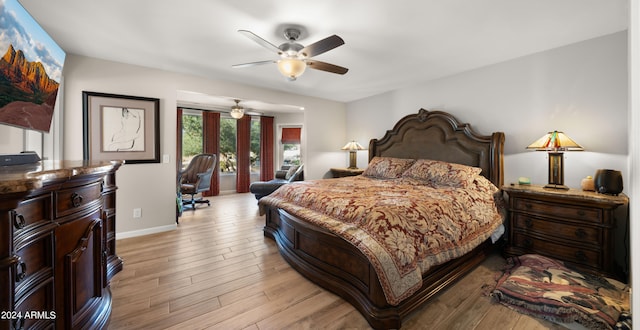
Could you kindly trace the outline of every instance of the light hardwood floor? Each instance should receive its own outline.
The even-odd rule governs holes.
[[[252,194],[226,194],[210,198],[211,206],[200,206],[194,211],[187,210],[181,218],[178,230],[141,237],[125,239],[117,241],[117,253],[124,261],[124,269],[112,279],[113,309],[109,329],[369,329],[368,323],[352,306],[337,296],[308,281],[289,266],[279,254],[274,241],[263,236],[264,217],[259,216],[257,204]],[[562,329],[554,324],[519,314],[501,305],[493,303],[484,294],[505,261],[497,253],[445,292],[437,296],[414,314],[404,323],[402,329]]]

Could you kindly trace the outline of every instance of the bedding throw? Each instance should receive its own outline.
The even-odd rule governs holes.
[[[303,181],[284,185],[272,194],[261,199],[259,203],[282,209],[299,218],[326,229],[350,242],[366,256],[374,267],[379,277],[388,303],[395,306],[422,287],[422,275],[432,267],[464,255],[486,240],[503,222],[504,207],[500,191],[481,175],[469,187],[431,186],[422,181],[404,177],[395,179],[378,179],[359,176],[335,179]]]

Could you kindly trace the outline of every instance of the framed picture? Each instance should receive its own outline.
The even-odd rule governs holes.
[[[125,164],[146,163],[160,163],[159,106],[159,99],[153,98],[102,93],[83,91],[84,160],[125,160]]]

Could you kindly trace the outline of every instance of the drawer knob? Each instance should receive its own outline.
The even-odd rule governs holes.
[[[526,248],[531,248],[533,245],[533,241],[531,239],[527,238],[525,239],[524,239],[523,243]]]
[[[19,282],[25,279],[27,274],[26,275],[27,269],[26,265],[24,262],[20,262],[16,267],[16,282]]]
[[[71,196],[71,201],[73,206],[76,207],[80,206],[83,200],[83,197],[79,194],[74,192]]]
[[[525,226],[528,228],[532,228],[533,226],[533,222],[530,218],[526,218],[524,222],[525,222]]]
[[[22,229],[26,226],[26,222],[24,217],[23,215],[19,213],[15,213],[14,216],[14,227],[17,229]]]
[[[585,253],[582,251],[578,251],[574,253],[577,260],[582,261],[587,261],[587,257]]]
[[[575,236],[578,238],[583,239],[587,237],[587,234],[585,230],[581,228],[580,228],[575,231]]]
[[[525,203],[524,205],[526,209],[530,209],[532,208],[532,204],[528,203]]]
[[[587,213],[583,210],[578,210],[577,213],[579,216],[584,217],[586,214]]]

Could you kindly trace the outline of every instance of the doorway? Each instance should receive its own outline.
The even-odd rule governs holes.
[[[195,155],[206,152],[216,153],[218,161],[216,177],[218,193],[237,192],[238,160],[238,120],[233,118],[227,113],[208,110],[178,108],[178,137],[177,141],[178,171],[183,170]],[[260,116],[245,116],[250,118],[250,127],[248,131],[249,146],[247,150],[240,152],[247,152],[249,156],[249,174],[250,182],[258,181],[260,177]],[[208,121],[204,118],[207,112],[214,112],[219,120]],[[210,134],[215,131],[218,134]],[[213,195],[218,194],[213,191]]]

